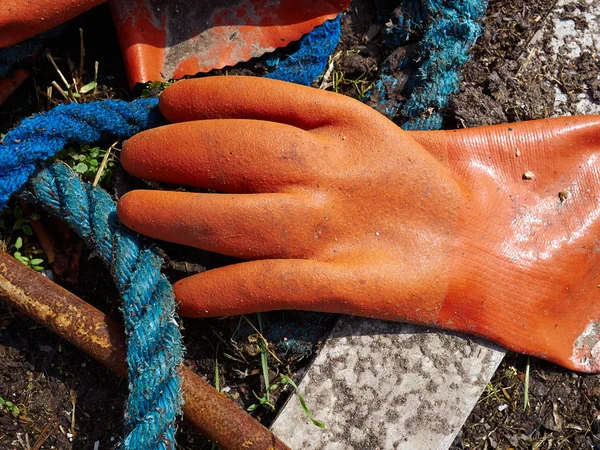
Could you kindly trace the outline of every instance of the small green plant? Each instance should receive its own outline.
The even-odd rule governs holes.
[[[363,100],[364,98],[373,86],[372,82],[366,79],[366,73],[363,73],[358,77],[354,79],[350,79],[346,78],[345,74],[341,71],[334,70],[332,78],[332,90],[337,93],[340,92],[342,86],[348,86],[353,87],[359,100]]]
[[[20,237],[18,237],[14,244],[16,250],[13,254],[14,258],[18,260],[35,271],[43,271],[44,267],[40,264],[44,264],[44,260],[40,258],[35,258],[30,255],[26,256],[21,253],[21,249],[23,245],[23,239]]]
[[[257,319],[259,327],[260,336],[259,343],[260,341],[261,359],[261,364],[263,376],[264,381],[266,390],[265,394],[266,398],[266,404],[270,405],[269,391],[270,391],[269,379],[268,366],[268,356],[267,352],[268,344],[266,340],[263,336],[262,319],[261,313],[257,313]]]
[[[159,95],[162,91],[172,84],[172,81],[161,82],[159,81],[153,81],[147,83],[142,92],[140,96],[143,98],[152,97]]]
[[[273,390],[277,388],[279,386],[275,385],[273,385],[268,389],[266,394],[260,397],[253,391],[253,394],[255,398],[258,402],[251,405],[247,408],[247,411],[250,412],[254,411],[260,406],[265,406],[274,411],[275,410],[275,406],[274,405],[270,403],[268,393],[269,390]]]
[[[304,399],[300,393],[298,387],[292,378],[282,374],[279,383],[283,387],[287,386],[285,385],[290,385],[296,392],[302,408],[305,414],[310,421],[316,426],[320,428],[324,429],[326,428],[325,424],[319,421],[313,417],[311,412],[309,408],[308,408]]]
[[[96,90],[98,85],[96,80],[91,82],[79,88],[79,92],[72,92],[72,96],[76,98],[81,98],[81,95],[89,93],[90,91],[94,91]]]
[[[270,353],[276,360],[280,362],[274,353],[270,351],[267,340],[263,337],[262,317],[260,313],[257,313],[258,329],[246,318],[249,324],[255,329],[260,348],[262,373],[265,385],[265,394],[259,397],[253,390],[253,394],[257,402],[250,405],[247,409],[248,412],[253,412],[260,406],[264,406],[274,411],[275,407],[271,402],[269,393],[279,388],[284,388],[289,385],[296,391],[302,408],[305,414],[314,425],[324,429],[325,425],[314,418],[304,399],[300,394],[298,387],[291,377],[283,374],[279,374],[279,381],[270,385],[268,363],[268,353]]]
[[[14,205],[9,213],[0,216],[0,248],[7,252],[12,246],[14,250],[13,256],[21,262],[35,270],[40,271],[44,269],[41,265],[44,260],[31,254],[39,252],[31,251],[30,249],[24,250],[24,243],[32,239],[35,240],[32,227],[31,222],[40,219],[38,213],[33,213],[28,217],[25,216],[22,209],[19,205]],[[33,251],[36,248],[32,247]]]
[[[513,378],[517,376],[518,375],[518,371],[516,367],[512,366],[508,366],[504,371],[505,377],[508,378]]]
[[[265,394],[260,397],[253,391],[254,396],[258,402],[249,406],[246,411],[252,412],[259,406],[265,406],[275,411],[275,406],[270,401],[269,392],[278,386],[276,385],[272,386],[270,385],[268,369],[268,344],[262,333],[263,332],[262,325],[262,318],[261,313],[257,313],[258,328],[258,339],[260,350],[262,374],[265,385]]]
[[[325,424],[319,421],[313,417],[312,413],[306,404],[305,400],[300,393],[298,387],[291,377],[281,374],[278,382],[271,385],[267,391],[272,391],[278,388],[283,388],[288,385],[292,387],[296,392],[302,408],[307,418],[316,426],[323,429],[326,428]],[[246,411],[251,412],[255,410],[260,406],[265,406],[272,410],[275,410],[275,406],[271,404],[266,393],[261,398],[254,392],[252,393],[258,402],[249,406]]]
[[[16,231],[20,231],[24,234],[28,236],[32,236],[33,232],[30,225],[31,221],[39,219],[39,216],[33,215],[29,218],[24,217],[23,211],[22,211],[21,207],[17,205],[13,209],[13,215],[15,222],[12,229]]]
[[[219,344],[217,344],[215,362],[215,369],[214,373],[215,377],[215,388],[218,392],[222,393],[221,387],[220,384],[220,377],[218,359]],[[211,450],[219,450],[219,447],[213,442],[211,442]]]
[[[494,382],[488,382],[485,388],[484,394],[479,401],[485,401],[487,405],[491,401],[498,403],[503,401],[502,396],[502,390],[501,383],[496,381]]]
[[[13,403],[9,401],[4,400],[1,396],[0,398],[0,409],[4,409],[5,408],[15,417],[17,417],[21,412],[19,408]]]
[[[111,153],[112,147],[106,150],[99,147],[93,147],[89,145],[84,145],[78,148],[67,148],[58,154],[56,157],[66,163],[85,180],[104,186],[108,185],[112,177],[115,164],[114,155]]]

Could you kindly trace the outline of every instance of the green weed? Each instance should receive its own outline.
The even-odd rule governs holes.
[[[270,402],[269,392],[278,386],[273,387],[270,385],[268,369],[268,344],[262,333],[263,332],[262,325],[262,318],[261,313],[257,313],[258,329],[257,331],[260,350],[261,364],[262,371],[265,387],[265,394],[259,397],[254,391],[253,394],[258,402],[251,405],[247,408],[247,411],[251,412],[260,406],[265,406],[272,410],[275,410],[275,406]]]
[[[4,400],[1,396],[0,399],[0,410],[5,409],[15,417],[17,417],[21,412],[19,408],[13,403],[9,401]]]
[[[86,181],[93,182],[94,185],[98,184],[102,187],[109,187],[113,175],[115,164],[115,157],[112,151],[116,143],[106,150],[99,147],[93,147],[86,144],[78,148],[74,147],[70,147],[62,151],[57,155],[57,159],[64,161],[67,164]]]
[[[157,81],[148,82],[142,91],[140,97],[144,98],[157,96],[165,89],[172,84],[172,81],[167,81],[163,82]]]
[[[248,412],[255,411],[258,407],[263,406],[268,408],[274,412],[275,407],[271,402],[269,393],[280,388],[282,389],[289,385],[296,391],[302,408],[306,416],[314,425],[324,429],[325,425],[321,422],[315,419],[306,404],[305,400],[300,394],[298,387],[291,377],[283,374],[279,374],[279,380],[271,385],[269,378],[268,356],[269,352],[277,361],[281,363],[274,353],[269,348],[268,343],[263,334],[262,318],[261,313],[257,313],[258,329],[246,318],[249,324],[255,329],[259,344],[260,350],[262,374],[265,385],[265,393],[261,396],[257,395],[253,390],[253,394],[257,402],[250,405],[247,409]]]
[[[39,216],[36,214],[29,217],[24,217],[23,211],[21,207],[17,205],[13,208],[12,213],[13,217],[15,221],[12,227],[12,232],[22,233],[27,236],[33,236],[33,231],[30,224],[32,220],[38,220]],[[1,226],[5,224],[0,224]]]
[[[253,394],[257,402],[249,406],[246,410],[249,412],[255,411],[259,406],[265,406],[274,411],[275,410],[275,406],[269,402],[268,389],[266,394],[259,397],[253,390]],[[272,385],[270,390],[277,388],[277,384],[273,386]]]
[[[39,216],[35,213],[28,217],[25,216],[22,209],[19,205],[15,205],[10,212],[0,217],[0,237],[3,241],[2,248],[7,251],[12,246],[14,249],[13,256],[18,260],[29,267],[37,271],[44,270],[43,264],[45,260],[33,255],[40,252],[30,245],[26,246],[25,242],[34,239],[31,222],[39,219]]]
[[[218,392],[222,393],[220,379],[220,375],[218,359],[219,343],[216,348],[215,367],[214,375],[215,377],[215,388]],[[218,445],[213,442],[211,442],[211,450],[219,450],[219,449]]]
[[[20,236],[15,240],[14,246],[16,250],[13,254],[14,258],[18,260],[27,266],[34,270],[38,271],[42,271],[45,269],[42,265],[44,262],[44,260],[40,258],[36,258],[29,255],[25,255],[21,253],[21,249],[23,245],[23,240]]]
[[[320,428],[324,429],[326,428],[325,424],[319,421],[313,417],[311,412],[309,408],[308,408],[304,399],[300,393],[298,387],[292,378],[282,374],[279,383],[283,387],[289,385],[295,390],[297,394],[302,408],[305,414],[314,425]]]
[[[257,319],[259,327],[260,337],[259,343],[261,352],[261,364],[263,376],[266,392],[265,394],[266,398],[266,404],[270,405],[269,390],[270,390],[268,368],[268,361],[267,348],[268,344],[263,336],[262,322],[262,318],[261,313],[257,313]]]

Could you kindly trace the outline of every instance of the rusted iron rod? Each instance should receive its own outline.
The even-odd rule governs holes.
[[[84,301],[16,260],[6,253],[0,251],[0,299],[46,327],[125,378],[127,372],[125,338],[121,325]],[[184,418],[223,450],[290,450],[287,446],[264,427],[236,405],[221,394],[187,367],[182,366],[180,372],[183,378]]]

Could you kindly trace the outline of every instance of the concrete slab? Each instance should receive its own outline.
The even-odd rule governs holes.
[[[527,58],[535,57],[546,63],[551,75],[545,80],[554,86],[556,94],[554,115],[591,114],[600,114],[600,71],[596,70],[596,78],[588,81],[589,86],[577,86],[585,91],[571,94],[568,79],[580,79],[574,75],[587,64],[600,68],[600,0],[558,0],[555,6],[546,19],[545,24],[534,36],[528,47]],[[569,99],[569,95],[574,95],[575,99]]]
[[[326,424],[327,430],[318,429],[305,417],[297,397],[292,396],[272,426],[273,432],[293,449],[333,450],[375,449],[427,450],[448,448],[457,434],[504,355],[504,350],[478,339],[447,332],[441,332],[417,326],[351,317],[342,317],[299,386],[302,394],[315,416]]]

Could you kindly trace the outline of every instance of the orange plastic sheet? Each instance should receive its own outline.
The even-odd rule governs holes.
[[[334,18],[348,7],[349,0],[279,0],[224,0],[216,2],[212,0],[109,0],[120,41],[130,83],[166,80],[222,68],[263,55],[298,39],[325,21]]]

